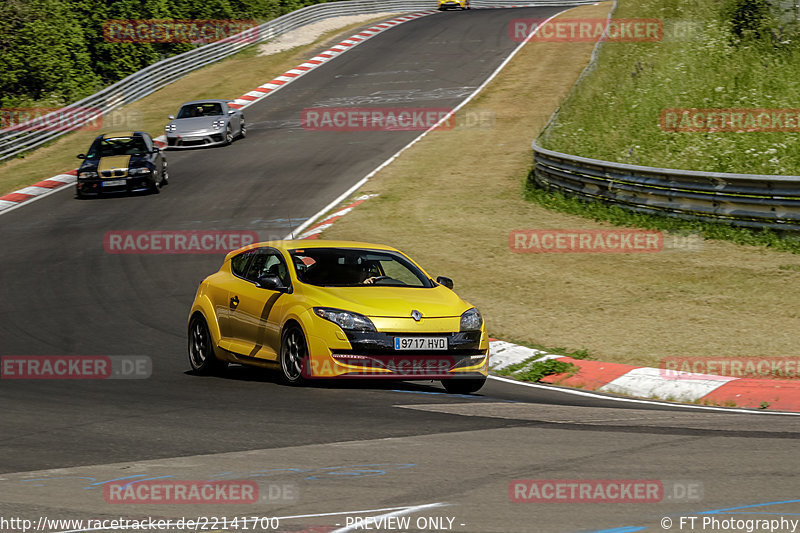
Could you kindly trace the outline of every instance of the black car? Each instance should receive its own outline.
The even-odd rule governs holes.
[[[78,170],[76,192],[78,197],[92,196],[108,193],[119,193],[145,191],[156,193],[160,192],[160,187],[168,183],[167,162],[161,151],[146,132],[102,133],[93,142],[87,154],[77,155],[83,162]]]

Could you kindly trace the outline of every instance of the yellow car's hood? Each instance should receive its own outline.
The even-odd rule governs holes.
[[[358,313],[371,317],[410,317],[413,310],[418,310],[425,318],[450,317],[458,317],[465,311],[472,307],[449,289],[443,286],[436,286],[432,288],[418,288],[379,286],[341,287],[320,287],[309,285],[303,285],[303,292],[309,297],[313,306],[337,308]]]

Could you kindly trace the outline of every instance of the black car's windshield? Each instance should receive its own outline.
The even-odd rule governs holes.
[[[379,250],[340,248],[309,248],[292,250],[290,254],[299,280],[304,283],[321,286],[390,286],[428,288],[434,286],[423,272],[401,254]]]
[[[131,136],[129,137],[117,137],[98,139],[92,145],[87,156],[88,159],[97,159],[103,157],[107,157],[123,155],[141,155],[147,153],[147,149],[144,139],[140,136]]]
[[[177,117],[179,119],[223,115],[222,107],[220,103],[202,103],[200,104],[191,104],[185,105],[181,108]]]

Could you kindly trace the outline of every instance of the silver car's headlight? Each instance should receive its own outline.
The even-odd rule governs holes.
[[[94,179],[98,177],[98,173],[94,171],[83,171],[78,174],[78,179]]]
[[[172,132],[176,131],[177,128],[175,124],[169,124],[165,127],[165,131],[168,132]]]
[[[460,331],[469,331],[480,330],[483,323],[482,318],[479,312],[476,308],[472,308],[461,314],[460,325]]]
[[[312,309],[318,316],[339,325],[342,329],[365,332],[375,332],[376,328],[369,318],[360,314],[333,308],[317,307]]]
[[[225,126],[225,121],[223,120],[215,120],[212,125],[215,129],[219,129]]]
[[[137,168],[129,169],[129,173],[128,171],[129,176],[145,175],[150,173],[151,172],[149,168],[143,167],[141,168]]]

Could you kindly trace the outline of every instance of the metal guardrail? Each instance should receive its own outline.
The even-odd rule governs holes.
[[[435,9],[436,0],[351,0],[325,3],[305,7],[272,20],[258,26],[256,35],[249,34],[244,38],[241,34],[196,48],[153,64],[90,96],[31,122],[0,130],[0,161],[33,149],[117,109],[142,98],[195,70],[235,54],[252,45],[273,39],[287,32],[311,23],[334,17],[387,12],[405,12]],[[539,0],[516,3],[510,0],[472,0],[473,7],[538,6],[567,6],[593,3],[593,0]],[[81,120],[71,120],[69,129],[55,129],[48,123],[64,116],[74,118],[80,116]]]
[[[612,204],[631,211],[694,220],[707,220],[757,228],[769,228],[775,230],[800,231],[800,176],[779,176],[705,172],[658,168],[609,162],[566,154],[542,148],[533,141],[532,146],[534,154],[533,180],[538,187],[560,191],[569,196]]]

